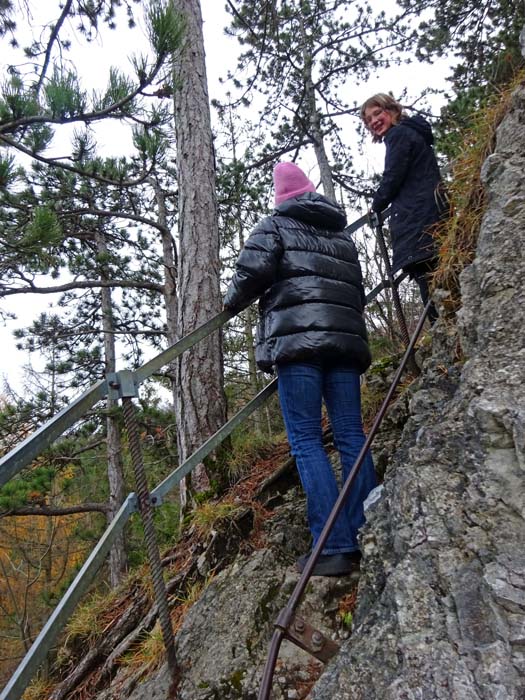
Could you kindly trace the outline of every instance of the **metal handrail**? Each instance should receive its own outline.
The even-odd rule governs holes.
[[[18,700],[36,671],[46,657],[71,614],[93,581],[96,574],[114,543],[132,514],[137,511],[137,499],[135,493],[130,493],[41,631],[24,657],[0,695],[0,700]],[[96,383],[12,450],[0,460],[0,487],[30,463],[43,450],[72,425],[95,404],[118,386],[119,372]],[[274,381],[266,387],[202,446],[160,484],[151,500],[152,505],[160,505],[163,495],[176,486],[184,476],[234,430],[237,425],[259,407],[276,388]],[[134,372],[129,373],[135,387],[163,366],[224,325],[237,311],[224,310]]]
[[[106,378],[96,383],[18,445],[0,459],[0,488],[26,466],[58,437],[70,427],[88,410],[100,400],[104,398],[112,388],[110,381]],[[162,367],[171,362],[184,352],[222,326],[240,311],[224,310],[134,371],[133,376],[136,385],[140,384]],[[349,225],[345,230],[347,234],[353,233],[371,220],[367,213]],[[367,303],[383,290],[391,284],[383,282],[367,296]],[[404,278],[404,274],[393,281],[396,286]],[[383,214],[384,218],[389,214],[388,208]]]
[[[96,403],[105,397],[112,388],[112,380],[103,379],[91,387],[23,441],[0,459],[0,488],[26,466],[58,437],[70,427]],[[228,311],[221,312],[204,324],[168,348],[150,361],[140,367],[132,373],[136,385],[141,383],[164,365],[174,360],[184,352],[222,326],[238,312]]]
[[[141,367],[137,369],[134,373],[137,384],[141,383],[147,378],[156,372],[162,367],[171,362],[184,352],[222,326],[230,319],[238,314],[239,310],[234,311],[230,310],[223,310],[211,319],[191,332]]]
[[[222,428],[213,435],[182,464],[163,480],[151,493],[151,498],[152,504],[156,506],[161,504],[164,496],[177,485],[194,468],[227,437],[231,434],[233,430],[266,401],[277,388],[277,379],[274,379],[265,387],[227,422]]]
[[[91,387],[7,454],[0,459],[0,487],[24,468],[44,449],[69,428],[87,411],[110,392],[118,389],[119,375],[126,375],[126,381],[131,380],[136,387],[153,374],[222,326],[239,311],[224,310],[133,372],[127,371],[108,376]],[[138,510],[136,493],[130,493],[68,589],[0,695],[0,700],[18,700],[43,661],[78,603],[93,581],[96,574],[116,539],[133,513]],[[164,497],[240,424],[269,398],[278,386],[275,378],[150,493],[151,504],[156,507],[161,504]],[[401,274],[396,279],[382,282],[366,296],[366,303],[370,302],[384,289],[393,285],[397,286],[406,275]],[[368,213],[347,226],[346,233],[353,233],[369,221]]]
[[[402,337],[405,347],[409,345],[410,339],[407,325],[397,287],[394,282],[394,275],[387,248],[382,226],[383,218],[376,212],[372,212],[370,216],[370,226],[374,229],[385,267],[386,272],[392,292],[392,298]],[[417,375],[420,372],[413,356],[408,359],[409,366],[412,372]]]
[[[66,430],[70,427],[96,403],[107,395],[108,388],[106,379],[103,379],[88,389],[76,399],[0,459],[0,487],[2,486],[33,460],[43,449],[49,445]]]
[[[47,655],[76,606],[93,581],[106,556],[132,514],[137,511],[137,499],[135,493],[130,493],[115,517],[106,530],[45,625],[0,695],[0,700],[18,700],[36,671]],[[266,401],[277,388],[277,380],[274,379],[228,421],[195,452],[151,492],[151,505],[160,506],[164,496],[177,485],[185,476],[223,441],[233,430]]]

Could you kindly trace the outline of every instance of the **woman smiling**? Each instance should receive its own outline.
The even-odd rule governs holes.
[[[361,108],[361,116],[374,141],[383,141],[386,147],[385,166],[380,184],[373,197],[372,210],[379,214],[391,204],[390,227],[393,255],[392,267],[394,272],[402,268],[417,282],[424,305],[428,301],[430,277],[437,265],[437,246],[430,229],[446,214],[436,196],[436,189],[442,180],[432,146],[434,140],[430,124],[420,116],[409,117],[404,113],[401,104],[388,94],[377,94],[367,100]],[[437,318],[436,308],[432,305],[429,312],[429,319],[432,324]]]

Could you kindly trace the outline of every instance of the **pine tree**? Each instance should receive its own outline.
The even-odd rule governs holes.
[[[34,238],[34,256],[28,260],[32,268],[28,269],[19,253],[16,263],[18,272],[26,282],[24,287],[11,285],[4,293],[37,293],[30,275],[36,258],[39,271],[53,272],[45,263],[54,260],[55,269],[70,277],[70,281],[50,287],[64,291],[58,304],[64,309],[61,333],[62,355],[60,363],[54,362],[53,370],[58,366],[69,381],[65,396],[71,396],[71,387],[83,388],[116,369],[115,338],[131,339],[130,350],[123,350],[129,357],[134,354],[136,363],[140,358],[137,333],[147,338],[153,334],[156,339],[164,330],[154,319],[159,319],[149,304],[148,294],[155,291],[157,300],[164,288],[158,272],[160,260],[158,254],[151,248],[152,236],[144,227],[149,221],[141,216],[140,226],[144,229],[134,236],[118,222],[134,216],[125,187],[116,190],[100,183],[90,183],[62,171],[51,171],[28,178],[29,187],[25,197],[30,198],[29,189],[38,194],[38,205],[35,211],[46,211],[43,223],[20,206],[21,198],[17,198],[19,216],[11,223],[15,231],[27,236],[26,228]],[[108,398],[106,409],[106,435],[110,506],[107,519],[112,520],[126,493],[123,480],[119,427],[116,421],[114,400]],[[44,315],[34,327],[20,333],[30,348],[45,347],[49,334],[56,331],[56,319]],[[123,540],[111,553],[110,571],[112,583],[116,586],[126,568]],[[52,215],[57,239],[53,242],[54,250],[43,240],[50,230],[44,225]],[[117,310],[112,300],[112,287],[117,287],[120,302]],[[47,286],[38,286],[39,293],[45,293]]]
[[[113,223],[126,211],[128,219],[147,226],[149,222],[134,211],[130,188],[141,184],[153,172],[159,158],[157,132],[167,116],[157,106],[146,108],[147,89],[155,79],[164,80],[168,59],[181,37],[181,24],[172,11],[152,5],[148,17],[154,60],[141,56],[134,56],[135,81],[112,67],[106,91],[88,97],[72,64],[63,60],[71,42],[65,30],[72,19],[79,20],[78,29],[89,42],[97,34],[102,22],[114,29],[119,3],[111,0],[95,6],[69,0],[62,6],[60,15],[25,52],[34,69],[31,74],[12,65],[0,102],[0,140],[8,149],[0,164],[0,176],[3,187],[0,216],[5,224],[0,245],[8,252],[3,258],[3,296],[31,293],[62,293],[61,306],[75,305],[77,314],[73,321],[77,339],[83,336],[87,343],[77,346],[66,363],[75,373],[71,386],[81,387],[105,370],[114,370],[114,334],[135,334],[134,350],[138,350],[136,335],[149,325],[149,335],[164,332],[147,306],[148,294],[162,292],[163,284],[158,275],[158,257],[145,255],[146,232],[139,235],[136,243]],[[78,122],[88,125],[107,118],[139,123],[133,138],[139,154],[131,168],[124,160],[94,158],[94,144],[89,132],[76,132],[70,155],[60,160],[47,155],[56,127]],[[113,406],[108,406],[107,426],[110,491],[110,519],[120,505],[124,493],[118,433],[114,425]],[[123,542],[112,554],[111,579],[116,584],[124,568]],[[23,153],[33,158],[33,171],[29,175],[17,167],[13,152]],[[116,320],[111,298],[113,288],[121,289],[119,316]],[[104,202],[93,203],[92,191],[106,187]],[[110,236],[121,246],[110,250],[104,235],[113,226]],[[141,258],[140,266],[131,267],[130,246]],[[41,284],[42,275],[61,280],[56,284]],[[128,4],[128,24],[134,25],[132,9]],[[79,303],[75,291],[80,289],[86,290]],[[105,353],[96,344],[104,339]],[[135,297],[132,290],[140,290],[142,298]],[[15,25],[4,25],[14,33]],[[140,317],[150,320],[141,326]],[[27,185],[20,193],[21,181]]]
[[[414,14],[416,27],[410,37],[418,59],[430,63],[437,57],[448,56],[451,61],[450,85],[452,90],[447,104],[443,111],[439,145],[449,158],[455,157],[462,131],[469,126],[470,115],[483,104],[489,96],[510,80],[514,73],[525,64],[520,44],[520,35],[525,23],[525,5],[522,0],[491,0],[481,3],[459,0],[398,0],[401,7]]]
[[[218,152],[218,189],[222,260],[225,278],[230,279],[236,261],[246,239],[260,218],[268,214],[268,197],[271,190],[271,163],[255,168],[250,166],[253,162],[256,150],[261,146],[254,124],[240,115],[231,106],[219,110],[219,125],[216,141],[220,141]],[[252,305],[231,321],[224,334],[225,368],[229,409],[235,410],[255,396],[265,383],[264,378],[257,370],[255,359],[255,327],[257,319],[256,307]],[[254,413],[255,429],[260,433],[264,431],[261,411]]]
[[[401,20],[396,23],[396,38],[391,33],[395,23],[382,12],[375,15],[366,3],[337,0],[288,0],[278,3],[270,1],[259,3],[232,0],[227,4],[232,17],[230,33],[236,35],[245,49],[239,59],[238,71],[241,77],[230,76],[242,93],[241,102],[247,104],[255,92],[262,96],[265,104],[260,111],[262,124],[269,130],[274,146],[273,159],[289,153],[294,157],[309,144],[313,147],[325,195],[335,198],[335,185],[340,185],[353,194],[359,194],[361,190],[354,175],[352,184],[348,178],[352,168],[352,159],[347,145],[341,135],[340,117],[356,116],[356,109],[348,104],[343,97],[347,80],[357,81],[366,79],[374,67],[388,65],[388,49],[404,43],[404,26]]]
[[[173,0],[173,5],[183,18],[185,30],[183,45],[174,55],[174,99],[176,143],[177,149],[179,257],[178,279],[179,299],[177,319],[180,338],[221,311],[219,241],[214,158],[200,4],[197,0]],[[220,333],[215,333],[182,356],[178,364],[177,385],[177,414],[179,455],[181,460],[185,459],[226,421],[226,404],[223,383],[222,346]],[[210,457],[206,467],[200,465],[192,474],[192,487],[197,491],[207,491],[211,480],[221,481],[223,476]],[[186,500],[184,485],[181,491],[183,506]]]

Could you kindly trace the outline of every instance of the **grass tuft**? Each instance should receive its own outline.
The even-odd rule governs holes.
[[[106,626],[111,622],[113,605],[117,598],[119,593],[116,589],[112,591],[98,592],[92,595],[88,601],[78,607],[74,614],[70,619],[66,628],[66,637],[65,644],[72,643],[76,641],[91,642],[102,634]]]
[[[121,665],[135,670],[140,669],[146,674],[146,672],[152,672],[160,667],[165,658],[165,649],[162,631],[158,620],[152,630],[131,650],[121,658]]]
[[[458,310],[461,302],[459,278],[460,273],[474,258],[478,236],[486,204],[484,189],[479,175],[484,161],[494,151],[496,130],[508,110],[512,94],[519,84],[525,80],[525,71],[520,71],[510,83],[493,97],[486,106],[473,115],[471,119],[472,125],[465,135],[461,152],[454,162],[452,180],[447,187],[451,205],[451,217],[436,227],[435,235],[439,243],[440,253],[440,264],[434,275],[433,286],[446,290],[449,294],[444,303],[447,311],[452,315]]]
[[[198,505],[191,514],[191,522],[202,538],[206,538],[215,527],[220,523],[233,518],[239,509],[239,505],[229,500],[221,501],[208,501]]]
[[[135,674],[139,668],[142,677],[158,669],[166,658],[165,649],[162,631],[158,620],[153,629],[136,644],[127,653],[123,655],[120,662],[122,666],[132,669]],[[211,575],[205,582],[199,581],[190,584],[183,595],[179,595],[171,599],[176,603],[171,611],[171,618],[174,634],[180,629],[187,611],[198,601],[203,591],[212,579]]]
[[[47,700],[49,697],[53,688],[53,684],[50,684],[49,680],[44,678],[36,677],[30,684],[25,691],[22,697],[22,700]]]
[[[227,467],[230,480],[235,481],[250,471],[253,464],[268,447],[273,441],[268,435],[260,434],[253,430],[247,430],[243,429],[235,432],[232,436],[232,449],[228,456]]]

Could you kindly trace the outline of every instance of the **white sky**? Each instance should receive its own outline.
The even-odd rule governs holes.
[[[126,71],[129,66],[128,57],[131,52],[140,50],[141,43],[147,48],[147,41],[142,22],[136,30],[128,30],[121,18],[116,31],[104,30],[104,44],[99,38],[87,45],[79,39],[74,39],[70,54],[82,78],[82,86],[89,91],[105,86],[110,65],[119,65]],[[228,19],[221,0],[201,0],[204,24],[204,32],[210,97],[222,97],[226,89],[218,80],[226,75],[227,69],[234,69],[238,46],[236,40],[224,35],[223,29]],[[49,309],[56,300],[49,295],[21,295],[1,305],[17,314],[18,319],[0,327],[0,340],[4,359],[0,373],[15,389],[20,387],[22,368],[29,360],[29,354],[17,350],[12,335],[13,329],[28,325],[42,312]],[[433,87],[443,84],[447,64],[431,66],[406,65],[391,68],[372,78],[363,86],[348,86],[349,95],[344,95],[345,101],[361,103],[373,93],[391,91],[398,96],[407,86],[411,95],[416,95],[428,86],[430,75]],[[107,156],[125,154],[131,141],[121,125],[110,121],[98,132],[99,152]],[[366,173],[380,172],[383,158],[383,147],[369,142],[365,145],[362,166]],[[31,3],[34,24],[42,12],[49,18],[51,5],[55,7],[58,16],[58,2],[40,1]],[[437,112],[440,105],[440,98],[435,98],[432,106]],[[3,51],[4,59],[0,64],[10,60]],[[348,138],[357,138],[352,133]]]

